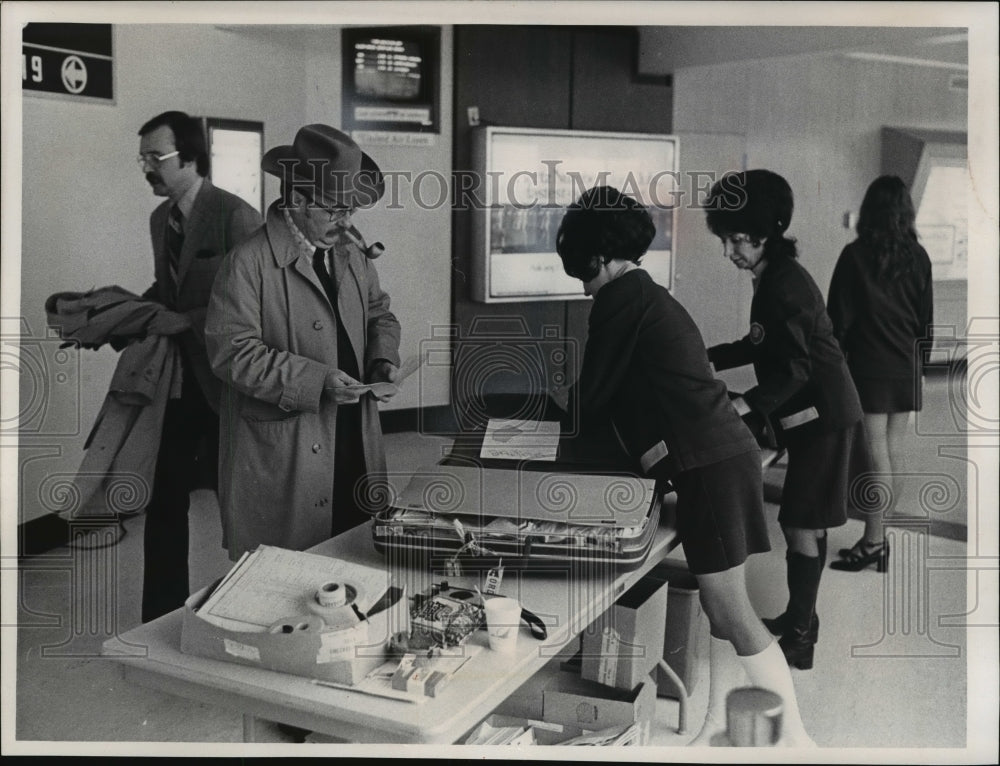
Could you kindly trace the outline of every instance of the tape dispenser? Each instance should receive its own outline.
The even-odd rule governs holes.
[[[325,582],[312,593],[305,596],[303,613],[280,620],[270,626],[269,633],[288,633],[306,631],[335,631],[352,629],[369,617],[387,608],[400,599],[401,593],[398,588],[391,587],[382,598],[365,614],[357,607],[359,587],[349,582]]]

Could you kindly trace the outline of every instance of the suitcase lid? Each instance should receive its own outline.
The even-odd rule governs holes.
[[[449,515],[508,518],[514,520],[547,521],[566,524],[628,527],[642,525],[656,499],[654,480],[623,474],[576,474],[560,472],[528,471],[449,465],[431,465],[416,471],[404,489],[389,507]]]

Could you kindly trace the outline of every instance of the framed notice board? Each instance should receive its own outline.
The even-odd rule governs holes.
[[[28,94],[104,103],[114,106],[115,100],[113,33],[112,24],[55,23],[33,23],[27,23],[22,31],[22,93]]]
[[[440,94],[439,60],[440,54],[440,27],[405,26],[401,27],[349,27],[342,30],[343,56],[342,118],[345,131],[391,131],[435,134],[439,132]]]

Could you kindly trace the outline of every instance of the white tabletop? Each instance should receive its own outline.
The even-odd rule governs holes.
[[[617,597],[657,564],[677,544],[676,533],[662,521],[649,554],[642,566],[628,573],[604,567],[590,567],[567,565],[543,573],[506,571],[499,593],[515,598],[545,621],[549,638],[540,642],[522,625],[516,654],[506,656],[486,649],[472,656],[438,696],[419,704],[367,695],[359,692],[315,685],[305,678],[181,653],[180,648],[182,613],[180,609],[104,643],[103,655],[121,662],[125,679],[186,698],[357,742],[370,743],[453,743],[479,722],[614,603]],[[375,551],[369,523],[313,548],[313,552],[375,566],[389,566],[398,581],[405,582],[410,596],[446,579],[451,585],[469,587],[478,580],[468,577],[451,577],[402,564]],[[485,631],[479,631],[469,640],[486,646]],[[672,516],[664,508],[660,518]]]

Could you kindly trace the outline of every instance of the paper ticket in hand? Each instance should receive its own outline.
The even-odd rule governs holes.
[[[395,395],[399,390],[398,386],[392,383],[386,382],[375,382],[377,383],[343,386],[342,390],[362,395],[370,391],[377,397],[390,396]]]

